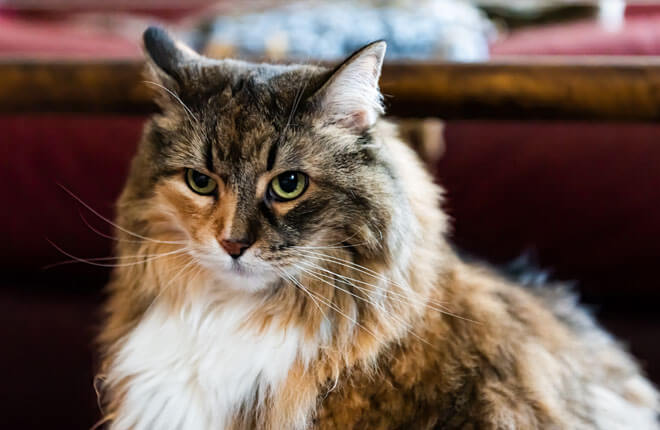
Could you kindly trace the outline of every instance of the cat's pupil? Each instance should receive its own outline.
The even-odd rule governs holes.
[[[194,171],[192,175],[193,176],[193,180],[196,186],[200,188],[204,188],[208,186],[210,178],[207,176],[198,172]]]
[[[294,172],[287,172],[280,175],[278,179],[280,187],[285,193],[291,193],[297,189],[298,183],[298,175]]]

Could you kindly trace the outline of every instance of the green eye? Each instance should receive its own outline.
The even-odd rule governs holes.
[[[300,172],[289,171],[279,175],[272,180],[270,184],[270,194],[273,199],[279,201],[288,201],[296,198],[303,194],[307,187],[308,183],[308,177],[304,174]]]
[[[196,193],[203,195],[210,195],[217,189],[217,182],[208,176],[197,171],[192,169],[187,169],[185,174],[186,182],[190,189]]]

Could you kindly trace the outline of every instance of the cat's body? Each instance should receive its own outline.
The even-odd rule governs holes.
[[[173,45],[162,32],[152,29],[144,36],[159,85],[165,86],[164,113],[148,125],[118,208],[118,252],[130,262],[119,266],[110,285],[109,316],[101,337],[103,358],[102,374],[104,411],[112,429],[346,429],[525,428],[593,429],[657,429],[658,395],[626,353],[574,304],[570,296],[555,289],[529,290],[459,260],[445,243],[446,220],[440,208],[440,193],[413,153],[396,138],[395,128],[379,119],[377,81],[385,45],[371,44],[332,72],[321,68],[256,66],[239,62],[206,60]]]

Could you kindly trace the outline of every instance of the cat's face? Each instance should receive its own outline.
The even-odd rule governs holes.
[[[398,183],[387,163],[381,146],[370,132],[380,111],[377,83],[384,50],[384,43],[372,44],[356,54],[335,71],[301,66],[261,66],[229,61],[211,61],[182,50],[161,33],[149,35],[147,31],[145,43],[153,61],[156,83],[166,88],[160,101],[163,111],[148,127],[143,148],[131,176],[142,178],[141,186],[152,188],[145,195],[156,218],[146,220],[152,233],[165,232],[186,242],[192,256],[198,263],[229,283],[256,288],[305,269],[304,261],[322,258],[330,251],[376,255],[387,246],[390,222],[399,196]]]

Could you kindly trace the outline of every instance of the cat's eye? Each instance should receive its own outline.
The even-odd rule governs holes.
[[[308,177],[304,173],[292,171],[287,171],[275,177],[271,182],[269,188],[270,196],[277,201],[287,201],[295,199],[304,193],[308,185]]]
[[[217,184],[215,180],[208,176],[195,170],[191,169],[186,169],[185,176],[186,182],[189,188],[196,193],[203,195],[209,195],[213,193],[217,188]]]

